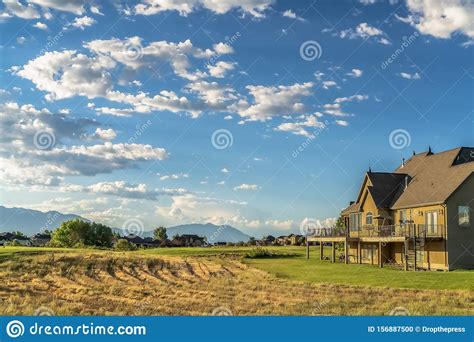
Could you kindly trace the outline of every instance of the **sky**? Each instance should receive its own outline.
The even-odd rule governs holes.
[[[0,6],[0,113],[2,132],[0,139],[0,205],[73,213],[124,230],[151,230],[156,227],[190,223],[230,224],[255,237],[299,232],[301,223],[310,220],[329,226],[356,195],[365,171],[391,172],[414,152],[426,151],[430,145],[434,152],[474,144],[473,85],[474,5],[472,1],[419,0],[303,1],[258,0],[146,0],[137,2],[70,0],[4,0]]]

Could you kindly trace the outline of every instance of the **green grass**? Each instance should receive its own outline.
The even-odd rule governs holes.
[[[230,255],[242,258],[243,262],[251,266],[268,272],[282,278],[307,282],[376,287],[427,289],[474,290],[474,271],[434,272],[407,272],[386,267],[381,269],[376,266],[336,263],[319,259],[319,251],[312,248],[309,261],[305,257],[305,247],[297,246],[288,246],[284,247],[263,247],[275,254],[288,257],[246,258],[246,254],[256,247],[220,247],[198,248],[167,248],[147,249],[130,252],[117,252],[92,249],[35,248],[29,247],[10,247],[0,248],[0,261],[13,257],[18,253],[23,255],[27,254],[31,255],[42,253],[76,251],[74,252],[120,253],[163,256],[194,257],[205,256],[205,257]],[[330,248],[325,251],[325,255],[330,255]]]
[[[249,265],[268,272],[282,278],[307,282],[379,287],[425,289],[445,289],[474,290],[474,271],[434,272],[426,272],[422,271],[416,272],[411,271],[407,272],[387,267],[381,268],[370,265],[366,265],[335,263],[319,259],[319,249],[316,253],[312,248],[309,261],[304,256],[304,247],[300,247],[300,252],[298,257],[273,259],[269,258],[252,259],[247,258],[243,261]],[[328,248],[324,255],[331,255]]]

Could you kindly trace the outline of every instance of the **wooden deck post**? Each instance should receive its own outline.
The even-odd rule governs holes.
[[[347,237],[344,241],[344,250],[345,260],[345,264],[348,264],[349,263],[348,252],[348,244]]]
[[[360,265],[362,263],[361,252],[361,243],[359,239],[357,247],[357,260]]]
[[[323,256],[324,246],[322,241],[320,241],[320,260],[323,260]]]
[[[408,241],[409,240],[405,239],[404,244],[404,250],[405,266],[405,271],[408,271],[408,247],[407,243]]]
[[[378,256],[379,266],[381,269],[383,266],[383,262],[382,247],[382,243],[383,242],[379,241],[379,246],[378,250],[379,250]]]
[[[310,241],[306,240],[306,259],[309,259],[309,251],[310,253],[309,248],[309,242]]]
[[[332,261],[333,263],[336,262],[336,254],[335,241],[333,241],[332,244]]]

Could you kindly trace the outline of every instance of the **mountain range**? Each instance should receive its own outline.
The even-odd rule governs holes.
[[[51,231],[60,226],[62,222],[74,219],[89,220],[78,215],[72,214],[65,214],[55,211],[42,212],[37,210],[14,207],[15,208],[8,208],[4,206],[0,206],[0,232],[15,231],[20,231],[29,236],[46,229]],[[192,234],[206,237],[209,243],[224,242],[231,242],[248,241],[250,236],[231,226],[227,225],[218,226],[210,223],[204,224],[185,224],[167,228],[167,234],[170,239],[175,235]],[[153,236],[153,231],[144,231],[142,237]],[[122,229],[117,228],[112,229],[122,235],[126,235]]]

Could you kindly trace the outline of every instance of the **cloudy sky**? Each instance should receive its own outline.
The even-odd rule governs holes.
[[[120,228],[132,219],[148,230],[157,226],[196,222],[233,225],[252,235],[297,231],[303,219],[332,219],[354,198],[365,170],[391,171],[414,151],[421,152],[431,145],[435,152],[473,143],[474,7],[472,1],[413,0],[309,1],[251,0],[146,0],[139,2],[68,0],[4,0],[0,6],[1,41],[0,98],[0,184],[2,205],[73,213]]]

